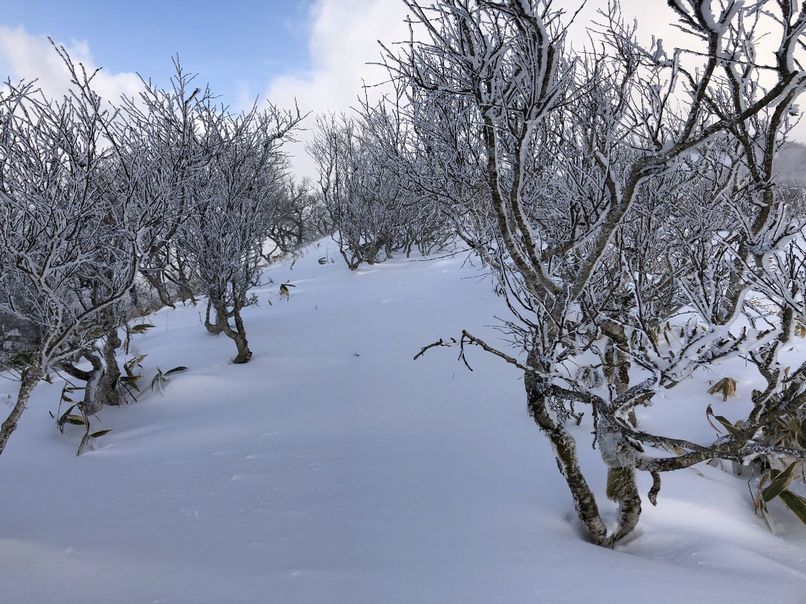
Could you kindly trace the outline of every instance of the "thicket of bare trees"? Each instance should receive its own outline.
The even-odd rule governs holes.
[[[348,266],[353,270],[363,263],[372,264],[386,260],[396,251],[408,255],[415,249],[424,255],[444,246],[453,235],[448,222],[437,203],[426,203],[400,158],[411,146],[411,133],[396,106],[388,107],[385,102],[373,106],[365,101],[353,115],[329,116],[319,119],[317,135],[308,150],[319,167],[319,189],[333,235]]]
[[[121,403],[125,387],[131,392],[137,376],[121,372],[122,329],[127,337],[143,329],[128,330],[128,321],[160,305],[207,295],[216,315],[207,328],[235,339],[238,364],[251,358],[240,310],[254,301],[249,293],[265,263],[267,239],[274,238],[273,244],[287,251],[311,238],[313,201],[308,191],[291,185],[281,144],[303,118],[298,111],[285,112],[273,107],[236,114],[218,104],[209,89],[196,87],[178,63],[168,90],[145,81],[138,98],[103,100],[93,90],[93,76],[71,61],[63,49],[56,49],[73,76],[70,91],[63,99],[48,99],[31,84],[7,84],[0,94],[0,321],[3,337],[0,365],[17,371],[21,380],[18,396],[0,431],[0,453],[14,430],[35,385],[55,373],[66,375],[73,385],[66,392],[83,391],[82,400],[69,406],[59,422],[83,423],[89,432],[89,417],[105,405]]]
[[[788,486],[803,475],[806,444],[806,366],[784,367],[778,356],[804,314],[803,189],[776,182],[776,157],[798,115],[796,102],[806,83],[802,64],[806,8],[791,0],[765,2],[670,0],[669,15],[689,38],[687,49],[665,49],[660,39],[644,47],[614,2],[600,15],[585,51],[572,51],[566,39],[573,15],[555,9],[548,0],[440,0],[434,4],[403,0],[411,13],[412,39],[401,47],[384,48],[384,61],[399,95],[353,120],[325,123],[315,151],[321,165],[324,195],[353,202],[366,191],[384,203],[369,202],[387,220],[397,220],[382,204],[398,207],[382,175],[393,172],[405,193],[450,221],[454,230],[491,269],[514,316],[504,327],[521,352],[497,349],[466,331],[456,340],[436,344],[481,347],[524,371],[528,412],[551,443],[580,519],[594,543],[611,546],[635,530],[642,509],[635,473],[648,472],[653,478],[648,500],[655,504],[662,473],[710,460],[727,460],[757,469],[759,509],[777,496],[806,522],[806,499]],[[753,364],[768,386],[752,394],[747,418],[735,425],[709,411],[709,419],[724,433],[712,443],[695,443],[671,435],[650,433],[637,423],[635,411],[717,361],[738,356]],[[619,525],[609,530],[577,457],[577,442],[568,422],[579,423],[586,408],[608,478],[607,496],[619,504]],[[342,232],[380,223],[363,211],[346,217]],[[385,243],[385,238],[363,235],[363,241]],[[395,138],[386,135],[386,123],[395,124]],[[371,119],[385,111],[392,119]]]

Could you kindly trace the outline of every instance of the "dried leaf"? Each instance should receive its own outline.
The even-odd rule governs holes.
[[[791,481],[794,470],[798,463],[799,462],[793,462],[784,470],[780,472],[776,470],[772,470],[771,472],[773,479],[771,483],[762,493],[764,501],[768,502],[778,496],[784,491]]]

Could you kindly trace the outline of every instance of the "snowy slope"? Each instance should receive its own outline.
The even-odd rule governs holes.
[[[267,272],[259,303],[245,314],[254,360],[246,366],[232,366],[233,342],[207,335],[200,322],[201,306],[162,310],[148,320],[158,326],[135,341],[150,377],[158,367],[189,366],[191,372],[174,378],[163,396],[151,393],[136,404],[102,411],[103,427],[114,429],[94,451],[74,458],[79,433],[59,435],[47,412],[55,409],[61,384],[42,385],[0,461],[0,603],[73,602],[473,603],[568,602],[806,602],[806,532],[780,512],[777,527],[786,537],[771,534],[750,508],[746,483],[707,465],[665,477],[657,509],[646,503],[639,535],[613,552],[594,547],[579,538],[567,491],[543,437],[527,416],[518,372],[477,350],[469,354],[474,373],[457,363],[455,350],[435,349],[416,362],[411,359],[423,345],[466,328],[492,339],[491,316],[506,313],[485,279],[461,257],[421,261],[401,259],[350,273],[340,260],[321,266],[316,259],[328,253],[336,259],[330,243],[321,243],[291,267],[288,262]],[[719,413],[739,412],[705,394],[702,382],[690,386],[646,421],[654,427],[678,420],[679,409],[695,409],[692,436],[712,437],[701,410],[711,401]],[[604,486],[582,424],[580,445],[605,508]],[[276,285],[289,279],[294,285],[289,302],[280,301]],[[0,380],[0,400],[15,384]]]

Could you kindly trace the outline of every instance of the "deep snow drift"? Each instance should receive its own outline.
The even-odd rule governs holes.
[[[507,311],[484,277],[461,256],[424,261],[399,259],[350,273],[327,242],[313,247],[291,268],[290,261],[266,271],[259,304],[244,313],[254,360],[244,367],[228,363],[235,353],[232,341],[207,335],[200,322],[204,306],[162,310],[146,320],[158,327],[135,340],[134,348],[148,355],[144,363],[147,382],[157,369],[187,364],[191,371],[172,380],[163,395],[148,392],[138,403],[101,412],[102,427],[114,430],[98,441],[98,449],[75,458],[80,430],[60,435],[47,412],[56,410],[61,383],[40,386],[0,462],[0,602],[180,602],[377,603],[460,602],[756,602],[801,603],[806,602],[806,532],[781,509],[775,515],[777,536],[751,510],[746,482],[706,465],[665,476],[657,509],[646,503],[639,534],[613,552],[595,547],[580,539],[568,493],[544,438],[528,417],[517,371],[477,349],[468,354],[474,373],[456,361],[456,350],[435,349],[416,362],[411,359],[423,345],[466,328],[493,340],[492,317]],[[705,381],[688,385],[644,420],[653,430],[679,424],[684,414],[690,438],[712,439],[703,410],[710,401],[718,413],[738,417],[738,404],[707,396]],[[591,461],[591,478],[602,507],[614,512],[606,498],[585,422],[579,429],[581,455]],[[292,281],[290,302],[279,300],[278,284]],[[16,385],[4,380],[0,382],[0,402]],[[316,259],[327,254],[336,262],[320,266]],[[640,489],[646,494],[650,483],[643,475]],[[751,387],[740,379],[739,396]],[[740,362],[731,372],[744,378]]]

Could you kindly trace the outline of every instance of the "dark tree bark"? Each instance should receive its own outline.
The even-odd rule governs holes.
[[[226,306],[222,301],[217,300],[210,296],[208,303],[205,320],[205,328],[212,334],[216,335],[223,333],[236,343],[237,354],[233,362],[237,364],[245,364],[251,359],[252,353],[249,347],[244,324],[240,313],[241,307],[237,303],[230,314],[228,312]],[[228,315],[232,315],[235,325],[235,329],[230,325]],[[210,321],[210,315],[211,307],[215,314],[215,322]]]
[[[600,545],[608,545],[607,528],[601,518],[595,498],[580,468],[574,439],[562,425],[553,419],[547,407],[547,403],[541,379],[533,371],[524,375],[529,414],[552,444],[559,471],[564,477],[573,497],[576,511],[593,543]]]
[[[27,367],[22,372],[21,377],[21,381],[16,402],[10,413],[0,427],[0,455],[3,452],[8,440],[17,427],[19,419],[27,406],[31,393],[42,377],[42,371],[35,367]]]
[[[226,315],[222,315],[217,308],[214,308],[211,296],[207,302],[205,314],[205,320],[204,325],[208,332],[214,335],[218,335],[224,331],[225,327],[224,322],[226,322]],[[215,322],[211,321],[211,311],[215,312]]]
[[[236,307],[233,312],[233,318],[235,323],[236,329],[232,330],[232,335],[228,334],[235,341],[237,349],[237,355],[233,362],[237,364],[245,364],[251,359],[252,353],[248,346],[245,329],[240,313],[240,309]]]
[[[120,394],[117,387],[121,373],[117,358],[117,352],[122,343],[119,337],[117,328],[112,328],[106,335],[106,340],[103,347],[104,368],[104,372],[99,382],[96,394],[96,400],[102,404],[106,404],[115,406],[120,404]]]

